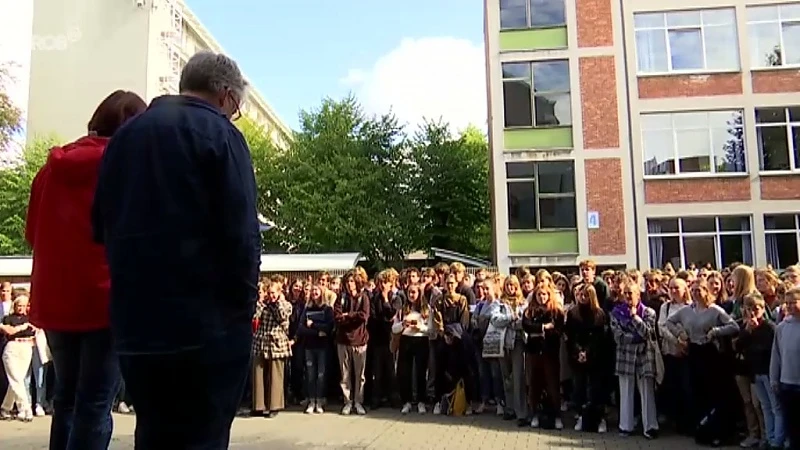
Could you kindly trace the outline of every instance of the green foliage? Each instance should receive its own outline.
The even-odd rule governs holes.
[[[7,93],[8,85],[13,81],[9,72],[9,64],[0,64],[0,150],[6,149],[15,134],[19,132],[21,128],[21,113],[20,109],[16,107]]]
[[[0,255],[23,255],[30,254],[30,249],[24,237],[25,221],[30,194],[31,185],[36,174],[45,162],[50,149],[55,145],[55,140],[51,139],[37,140],[31,145],[24,149],[20,161],[0,168]]]
[[[470,127],[455,138],[452,134],[450,128],[446,123],[429,121],[424,123],[413,139],[411,147],[412,158],[416,165],[413,187],[413,191],[419,202],[421,218],[419,245],[424,248],[437,247],[478,256],[487,256],[490,251],[490,219],[488,165],[488,150],[485,138],[477,128]]]
[[[488,149],[485,138],[477,129],[471,128],[455,138],[446,124],[428,122],[411,139],[392,113],[373,117],[365,114],[356,100],[349,97],[339,101],[325,99],[317,110],[300,112],[301,128],[287,150],[277,150],[263,130],[250,122],[240,126],[251,148],[259,191],[259,211],[277,224],[275,229],[265,233],[265,245],[271,250],[288,250],[300,252],[327,252],[358,251],[379,267],[399,261],[410,251],[439,247],[480,256],[489,255]]]

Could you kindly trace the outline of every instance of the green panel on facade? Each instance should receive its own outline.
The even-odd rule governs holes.
[[[578,254],[578,234],[577,230],[562,230],[560,231],[539,231],[509,232],[509,253],[517,255],[533,255],[540,256],[560,254]]]
[[[548,149],[569,149],[573,148],[573,144],[572,127],[555,127],[551,128],[538,128],[508,129],[504,130],[504,150],[525,150]]]
[[[504,30],[500,32],[499,46],[501,51],[515,51],[568,48],[567,27],[562,27],[518,30]]]

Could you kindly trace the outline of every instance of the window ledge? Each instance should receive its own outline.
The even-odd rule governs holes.
[[[503,130],[506,131],[531,130],[540,130],[563,129],[569,129],[573,127],[573,124],[567,125],[558,125],[536,126],[504,126]]]
[[[800,170],[777,170],[773,171],[759,171],[758,174],[761,177],[769,177],[792,176],[800,176]]]
[[[643,176],[644,181],[673,180],[696,179],[734,178],[745,178],[749,177],[749,173],[688,173],[686,174],[654,175],[647,175]]]
[[[545,258],[562,257],[576,257],[581,253],[563,252],[559,252],[557,253],[510,253],[508,256],[511,258],[541,257]]]
[[[713,70],[698,70],[680,71],[658,72],[651,72],[643,73],[637,72],[637,77],[640,78],[666,77],[689,76],[704,76],[724,74],[733,74],[742,73],[741,69],[735,69]]]
[[[500,32],[513,31],[545,30],[565,28],[568,27],[566,23],[562,24],[557,24],[536,26],[524,27],[518,27],[500,28]]]
[[[764,72],[781,71],[785,71],[800,70],[800,65],[796,64],[794,65],[774,66],[758,67],[754,67],[749,70],[752,72]]]
[[[570,153],[574,151],[574,148],[570,147],[549,147],[547,148],[536,148],[514,149],[503,149],[503,154],[515,154],[529,152],[534,152],[538,153],[543,152],[566,153]]]
[[[539,230],[535,229],[509,229],[507,233],[549,233],[568,232],[566,231],[572,232],[576,232],[579,230],[576,228],[554,228],[552,229],[543,229]]]

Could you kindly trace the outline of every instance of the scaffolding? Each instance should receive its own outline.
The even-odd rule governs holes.
[[[164,74],[159,77],[160,89],[165,94],[177,94],[181,69],[181,53],[183,33],[183,13],[182,6],[178,0],[163,0],[162,3],[164,7],[161,15],[164,19],[165,25],[161,35],[161,40],[162,48],[166,56],[167,68]]]

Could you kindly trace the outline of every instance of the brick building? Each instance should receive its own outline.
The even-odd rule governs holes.
[[[678,0],[669,4],[652,0],[485,0],[485,27],[494,243],[496,263],[502,270],[522,265],[572,266],[587,256],[601,264],[659,268],[670,261],[676,268],[693,263],[720,266],[735,262],[782,267],[798,262],[800,215],[800,3],[730,0]]]

